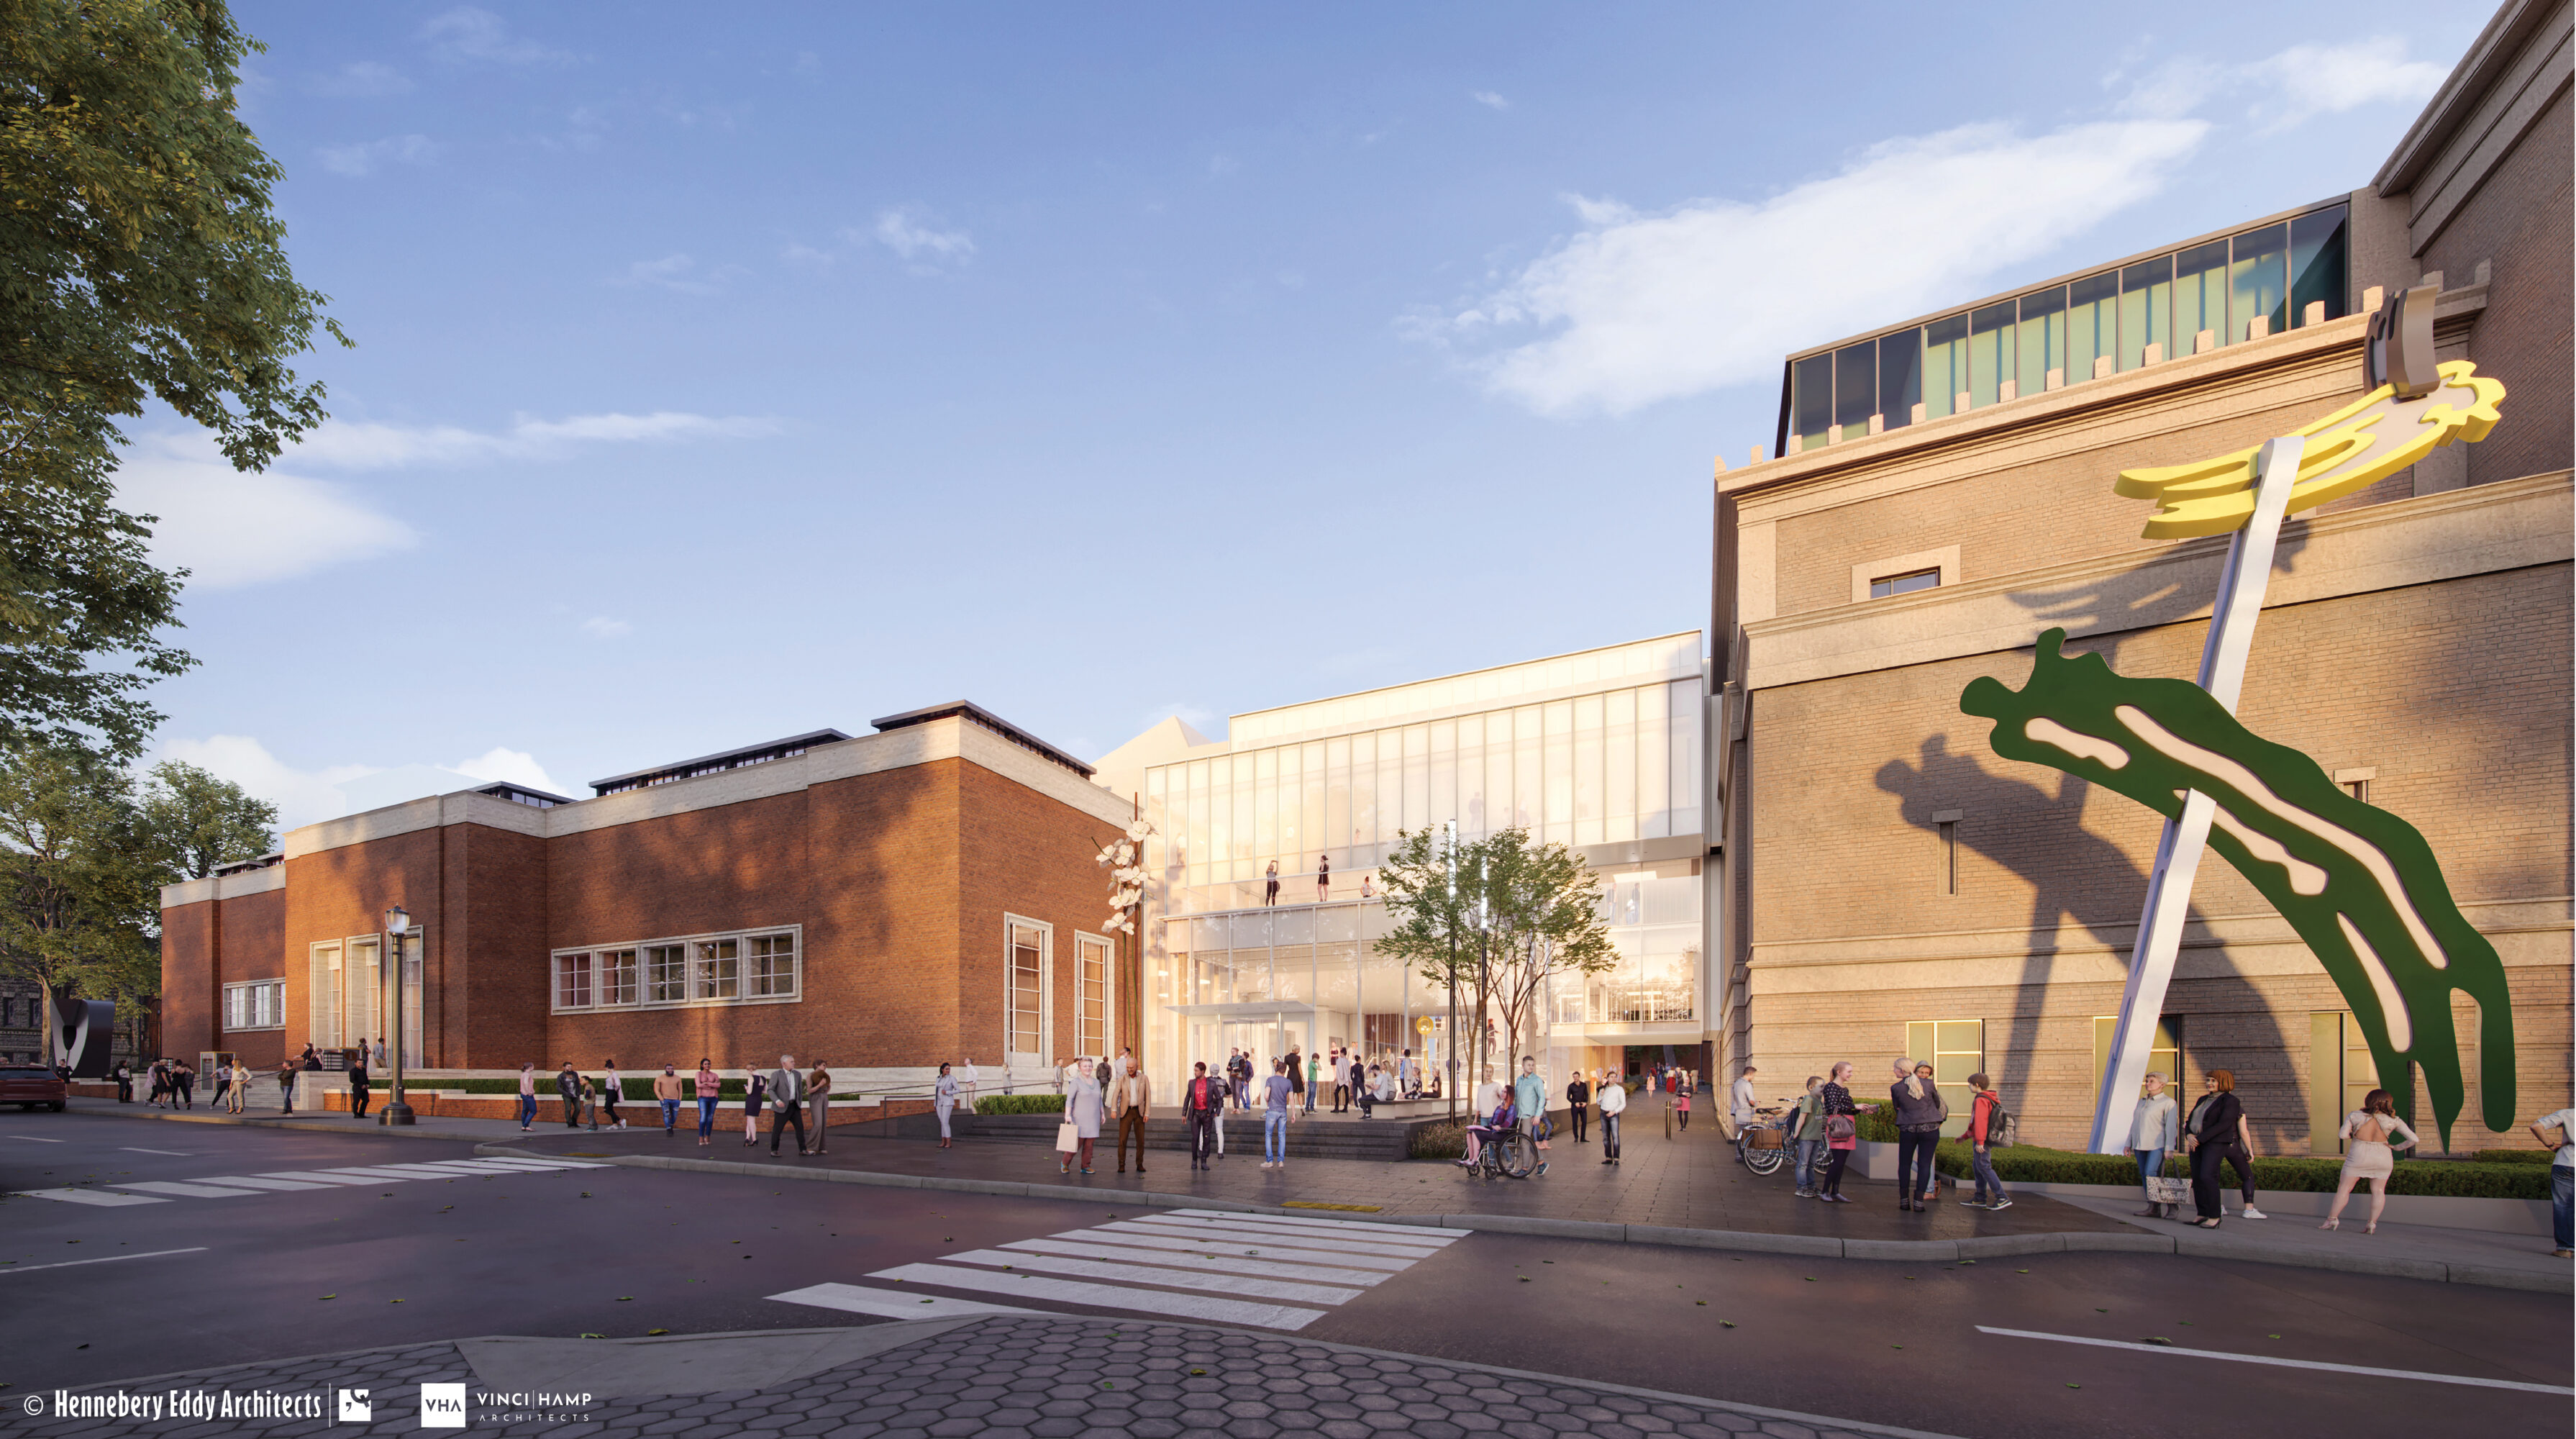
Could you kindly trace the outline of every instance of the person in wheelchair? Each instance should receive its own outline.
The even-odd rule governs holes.
[[[1468,1126],[1466,1130],[1466,1155],[1458,1162],[1461,1167],[1473,1167],[1478,1163],[1483,1141],[1517,1130],[1517,1110],[1509,1089],[1504,1089],[1502,1100],[1484,1124]]]

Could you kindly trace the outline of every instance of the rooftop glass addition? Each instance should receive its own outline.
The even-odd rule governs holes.
[[[2348,313],[2348,206],[2337,202],[2273,223],[1970,307],[1937,319],[1790,359],[1777,452],[1784,455],[1993,404],[2198,351],[2205,333],[2214,348],[2306,325],[2314,303],[2328,320]]]

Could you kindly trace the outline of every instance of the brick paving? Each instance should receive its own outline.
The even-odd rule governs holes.
[[[951,1327],[849,1364],[770,1387],[660,1396],[605,1396],[520,1417],[480,1403],[477,1374],[452,1342],[156,1377],[129,1390],[287,1391],[323,1397],[322,1418],[140,1423],[131,1420],[20,1418],[14,1401],[0,1429],[67,1438],[148,1432],[171,1439],[265,1439],[328,1433],[417,1433],[420,1382],[469,1384],[469,1433],[580,1436],[686,1435],[701,1439],[750,1434],[862,1439],[1374,1439],[1378,1436],[1636,1439],[1723,1439],[1740,1434],[1792,1439],[1858,1439],[1918,1432],[1236,1331],[1087,1319],[997,1316]],[[374,1409],[367,1426],[336,1424],[336,1391],[365,1388]],[[708,1336],[691,1344],[758,1344],[757,1336]]]

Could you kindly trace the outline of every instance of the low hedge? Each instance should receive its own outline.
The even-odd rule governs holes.
[[[1457,1159],[1463,1157],[1465,1150],[1465,1127],[1463,1123],[1445,1121],[1416,1127],[1409,1136],[1409,1157],[1413,1159]]]
[[[1042,1093],[1036,1094],[979,1095],[975,1105],[974,1113],[991,1115],[1018,1114],[1062,1113],[1066,1097],[1060,1094]]]
[[[2547,1172],[2524,1161],[2503,1162],[2399,1160],[2387,1186],[2391,1195],[2542,1200],[2550,1198]],[[2133,1187],[2141,1183],[2137,1163],[2130,1158],[2015,1145],[1989,1151],[1997,1176],[2007,1182],[2083,1184]],[[2342,1160],[2333,1157],[2259,1156],[2253,1161],[2257,1191],[2331,1193],[2338,1187]],[[1936,1149],[1935,1168],[1958,1179],[1970,1176],[1969,1149],[1963,1140],[1944,1140]],[[2189,1178],[2189,1160],[2176,1153],[2165,1160],[2167,1177]],[[2223,1171],[2232,1186],[2235,1172],[2231,1163]]]

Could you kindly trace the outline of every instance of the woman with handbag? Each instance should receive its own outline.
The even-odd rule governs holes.
[[[1831,1076],[1818,1092],[1823,1114],[1823,1131],[1826,1147],[1826,1169],[1816,1197],[1823,1202],[1847,1203],[1852,1201],[1840,1191],[1841,1180],[1856,1143],[1856,1107],[1845,1083],[1853,1075],[1854,1067],[1850,1062],[1840,1062],[1832,1067]]]
[[[2373,1181],[2371,1207],[2364,1233],[2373,1233],[2383,1210],[2395,1158],[2390,1135],[2403,1134],[2405,1148],[2418,1145],[2421,1139],[2394,1113],[2392,1096],[2385,1089],[2373,1089],[2365,1096],[2362,1108],[2347,1115],[2338,1134],[2348,1143],[2334,1201],[2320,1228],[2329,1231],[2338,1229],[2340,1215],[2357,1181],[2366,1177]]]
[[[2160,1073],[2150,1072],[2143,1077],[2143,1093],[2134,1112],[2129,1148],[2137,1163],[2148,1207],[2137,1212],[2137,1217],[2173,1218],[2174,1204],[2160,1198],[2158,1192],[2163,1176],[2163,1162],[2167,1153],[2180,1149],[2180,1109],[2166,1090],[2166,1081]]]
[[[1108,1066],[1102,1064],[1097,1074],[1077,1070],[1068,1088],[1065,1105],[1065,1122],[1060,1126],[1057,1146],[1061,1156],[1060,1175],[1070,1174],[1077,1155],[1084,1175],[1093,1173],[1094,1147],[1099,1134],[1104,1112],[1105,1080]]]
[[[1901,1211],[1926,1211],[1932,1188],[1933,1162],[1941,1125],[1948,1116],[1946,1103],[1932,1080],[1932,1066],[1902,1059],[1895,1063],[1901,1079],[1890,1088],[1899,1134],[1897,1169]]]
[[[2193,1184],[2198,1228],[2217,1229],[2223,1217],[2219,1167],[2222,1161],[2234,1165],[2244,1198],[2243,1216],[2249,1219],[2266,1218],[2254,1205],[2255,1185],[2252,1171],[2250,1126],[2234,1090],[2233,1071],[2221,1068],[2207,1072],[2204,1095],[2194,1106],[2184,1125],[2186,1141],[2191,1147]]]
[[[748,1071],[746,1080],[744,1145],[748,1147],[756,1145],[761,1111],[767,1095],[767,1077],[762,1071]]]

